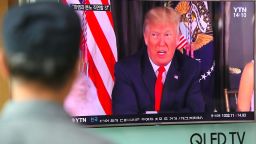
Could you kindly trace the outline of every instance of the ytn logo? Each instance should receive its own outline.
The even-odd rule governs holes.
[[[77,123],[85,123],[86,122],[86,118],[73,117],[72,120],[72,122]]]

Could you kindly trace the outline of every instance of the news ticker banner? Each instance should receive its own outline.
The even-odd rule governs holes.
[[[149,123],[150,124],[171,123],[175,124],[176,123],[193,123],[220,122],[224,122],[228,121],[232,122],[239,121],[247,121],[254,120],[254,112],[231,112],[227,113],[181,113],[164,113],[152,114],[130,115],[121,115],[99,116],[77,116],[72,118],[73,123],[78,123],[89,127],[94,126],[106,126],[128,125],[137,124],[141,124],[141,125]]]

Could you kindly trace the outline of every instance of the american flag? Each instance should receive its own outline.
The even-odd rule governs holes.
[[[183,48],[185,48],[187,46],[188,42],[184,35],[182,33],[180,36],[179,42],[177,46],[177,49],[180,50]]]
[[[81,75],[77,79],[74,85],[72,90],[67,98],[65,102],[65,108],[70,114],[74,116],[89,115],[111,115],[112,113],[111,93],[113,88],[114,82],[114,66],[117,60],[117,51],[116,40],[113,23],[111,11],[84,11],[78,10],[77,13],[80,18],[82,27],[82,38],[80,48],[82,65],[81,66]],[[67,5],[74,4],[93,4],[110,5],[110,0],[62,0],[62,4],[63,3]]]

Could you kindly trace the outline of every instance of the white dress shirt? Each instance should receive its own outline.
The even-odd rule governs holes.
[[[162,83],[164,83],[166,78],[167,73],[172,61],[171,61],[166,65],[164,66],[165,70],[165,72],[163,72],[162,79]],[[158,73],[158,68],[161,67],[157,65],[153,63],[153,62],[149,56],[149,58],[150,62],[157,77]]]

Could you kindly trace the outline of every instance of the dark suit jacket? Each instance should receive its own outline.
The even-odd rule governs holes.
[[[147,54],[147,50],[143,49],[135,55],[122,60],[118,61],[115,66],[115,84],[112,93],[112,106],[113,114],[141,114],[147,111],[154,111],[154,105],[155,101],[154,94],[156,76]],[[204,112],[204,108],[205,106],[199,83],[200,71],[200,67],[199,62],[187,56],[182,54],[178,51],[176,51],[173,58],[166,77],[163,89],[163,93],[161,103],[160,112],[177,112],[181,113],[192,112]]]

